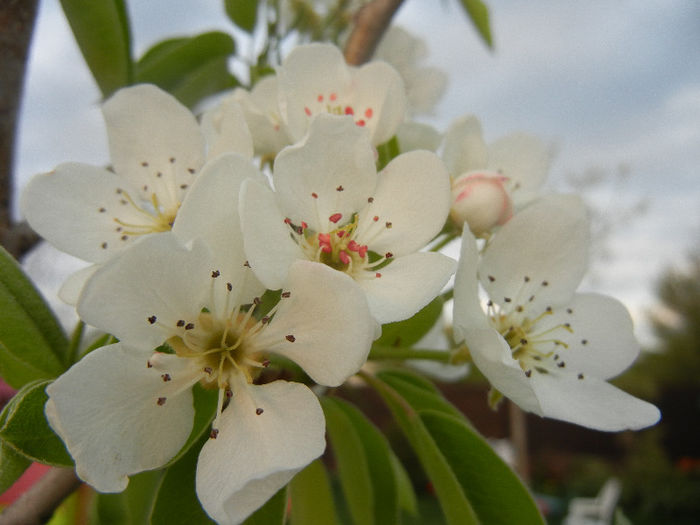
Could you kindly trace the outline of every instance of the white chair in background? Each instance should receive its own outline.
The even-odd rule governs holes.
[[[603,485],[595,498],[573,498],[569,504],[568,513],[564,520],[564,525],[611,525],[616,506],[620,497],[622,489],[621,482],[615,478],[609,478]]]

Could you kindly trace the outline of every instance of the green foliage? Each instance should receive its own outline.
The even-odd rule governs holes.
[[[488,7],[480,0],[459,0],[462,6],[477,30],[477,31],[484,42],[489,48],[493,48],[493,42],[490,27]]]
[[[101,525],[129,525],[139,523],[148,523],[148,519],[151,512],[155,491],[162,476],[162,471],[147,471],[130,477],[128,486],[123,492],[110,494],[96,493],[93,505],[91,523],[97,523]]]
[[[287,488],[283,487],[271,498],[267,502],[248,518],[244,521],[243,525],[284,525],[286,515],[287,501]]]
[[[242,29],[250,33],[254,30],[256,24],[258,4],[257,0],[224,0],[225,10],[227,14],[233,23]]]
[[[83,56],[105,98],[121,87],[131,84],[132,69],[130,29],[124,0],[61,0],[61,4]]]
[[[169,92],[189,108],[205,97],[236,85],[238,80],[227,69],[227,60],[235,51],[235,43],[230,35],[216,30],[191,37],[175,38],[161,41],[146,51],[136,64],[134,78],[136,82],[152,83]]]
[[[396,346],[409,347],[418,342],[435,324],[439,320],[442,313],[443,305],[442,297],[438,296],[413,316],[407,320],[392,323],[388,323],[382,326],[382,336],[375,341],[376,345]]]
[[[0,374],[8,384],[14,388],[19,388],[34,380],[55,378],[66,369],[69,361],[69,348],[68,341],[60,325],[36,289],[11,256],[0,246],[0,359]]]
[[[51,381],[37,381],[25,385],[4,408],[1,416],[0,439],[3,443],[29,459],[57,466],[72,466],[73,462],[63,443],[48,425],[44,413],[44,406],[48,398],[45,392],[45,388]]]
[[[0,493],[4,492],[11,487],[13,483],[17,480],[32,463],[29,459],[15,451],[15,449],[0,439]]]
[[[305,525],[311,523],[315,525],[334,525],[338,523],[330,485],[326,468],[321,460],[315,460],[303,470],[297,474],[289,484],[289,491],[291,498],[291,525]]]

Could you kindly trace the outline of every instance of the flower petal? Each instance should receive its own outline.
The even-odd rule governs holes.
[[[591,375],[603,379],[614,377],[629,367],[639,354],[639,345],[634,336],[632,320],[626,308],[614,298],[602,295],[591,294],[576,294],[573,301],[568,306],[553,310],[553,315],[545,316],[537,325],[537,332],[548,332],[547,338],[555,337],[565,343],[567,348],[560,344],[558,351],[568,370],[572,373],[582,373],[586,376]],[[568,325],[566,330],[558,328],[564,325]]]
[[[320,114],[312,120],[308,135],[301,143],[284,149],[278,156],[275,162],[273,178],[281,212],[298,225],[302,220],[308,223],[310,228],[318,232],[327,232],[336,227],[328,218],[338,212],[342,215],[341,223],[347,222],[353,213],[362,208],[373,193],[377,182],[374,154],[374,150],[370,144],[367,135],[348,118],[324,114]]]
[[[105,262],[133,241],[135,237],[126,234],[118,222],[140,224],[144,222],[141,213],[124,198],[124,194],[134,195],[138,193],[124,179],[105,169],[78,163],[67,163],[58,166],[53,172],[34,176],[23,190],[20,203],[21,212],[35,231],[60,250],[90,262]]]
[[[477,276],[477,270],[479,259],[479,253],[474,235],[469,229],[464,228],[462,235],[459,260],[455,278],[454,293],[453,322],[456,342],[462,342],[466,337],[467,331],[474,328],[486,329],[490,326],[481,306],[479,296],[479,284]]]
[[[660,413],[658,408],[647,402],[634,397],[600,379],[591,376],[581,380],[572,375],[533,374],[531,378],[544,415],[550,417],[598,430],[607,431],[638,430],[654,424],[660,419]]]
[[[365,362],[375,335],[375,324],[370,313],[364,293],[350,277],[325,265],[308,261],[297,261],[290,267],[288,283],[284,290],[290,293],[290,298],[282,298],[280,306],[269,326],[261,336],[260,345],[271,351],[292,359],[304,369],[315,382],[329,386],[339,386],[350,376],[358,371]],[[294,340],[286,339],[291,334]]]
[[[251,179],[263,183],[266,179],[251,162],[238,154],[230,153],[218,157],[206,163],[188,193],[179,211],[172,231],[185,243],[197,238],[205,241],[212,251],[214,268],[221,272],[221,280],[233,283],[236,295],[228,297],[235,305],[237,301],[244,302],[262,293],[265,288],[252,274],[249,267],[245,266],[246,256],[243,247],[243,238],[240,225],[239,210],[239,198],[241,186],[244,180]],[[226,292],[223,287],[219,287],[222,293]]]
[[[371,250],[381,254],[390,252],[397,256],[414,252],[426,245],[443,227],[449,211],[451,198],[449,177],[443,163],[435,154],[425,151],[413,151],[401,155],[392,160],[380,174],[374,198],[361,212],[357,232],[355,237],[360,244],[367,244]]]
[[[207,513],[219,523],[238,524],[261,506],[281,488],[300,470],[323,453],[325,446],[324,432],[325,426],[324,417],[316,396],[303,384],[276,381],[262,386],[252,385],[236,391],[229,405],[220,416],[217,438],[209,440],[203,447],[199,457],[196,476],[196,488],[199,499]]]
[[[502,174],[509,179],[509,187],[518,190],[531,191],[540,187],[544,182],[547,176],[551,156],[546,145],[537,137],[522,133],[516,133],[502,138],[489,145],[488,150],[489,159],[487,167]],[[513,195],[517,195],[516,190]]]
[[[76,306],[77,304],[81,293],[86,283],[100,267],[100,265],[90,265],[69,275],[61,286],[58,295],[61,300],[70,305]]]
[[[405,121],[399,127],[397,131],[397,138],[401,152],[405,152],[420,149],[436,152],[442,141],[442,136],[435,128],[427,124],[411,121]]]
[[[245,249],[250,264],[258,279],[268,288],[273,290],[280,289],[285,283],[290,266],[294,260],[306,258],[299,247],[290,237],[290,231],[284,217],[278,209],[274,194],[270,188],[253,180],[245,180],[241,186],[240,205],[240,217]]]
[[[361,279],[357,281],[366,294],[372,316],[381,324],[399,321],[410,317],[430,302],[440,291],[455,271],[456,261],[440,253],[418,252],[397,258],[385,267],[377,271],[378,277]]]
[[[475,116],[466,116],[458,119],[448,128],[444,138],[444,148],[442,157],[451,175],[455,177],[466,172],[483,169],[487,166],[488,152],[486,145],[482,137],[482,131],[480,123]]]
[[[479,270],[480,280],[493,302],[500,305],[508,303],[514,307],[521,306],[537,315],[548,306],[556,306],[568,303],[587,269],[589,238],[589,227],[584,206],[579,198],[571,195],[552,195],[540,199],[513,217],[498,233],[483,255]]]
[[[202,114],[202,129],[207,138],[208,145],[207,158],[212,159],[219,155],[226,153],[238,153],[244,157],[249,159],[253,157],[253,138],[246,122],[244,113],[240,104],[234,98],[227,98],[217,107]]]
[[[204,157],[204,138],[195,118],[189,110],[169,94],[154,86],[146,84],[120,89],[103,105],[112,163],[116,172],[138,188],[147,185],[149,189],[143,192],[142,197],[149,201],[152,190],[157,192],[160,202],[168,209],[177,207],[184,192],[180,188],[182,184],[190,185],[194,172],[201,167]]]
[[[186,316],[196,318],[208,297],[213,267],[211,254],[205,244],[196,240],[191,248],[184,247],[172,233],[168,232],[146,238],[99,269],[86,285],[78,305],[78,313],[85,322],[113,334],[121,340],[143,349],[150,350],[162,344],[175,328],[178,321]]]
[[[191,390],[182,387],[193,381],[184,360],[171,356],[164,356],[171,379],[166,382],[162,376],[163,372],[147,365],[149,355],[117,343],[91,352],[45,389],[50,397],[46,405],[46,415],[51,426],[63,440],[75,462],[78,476],[101,492],[120,492],[126,488],[129,475],[162,466],[177,453],[187,440],[191,429],[194,415]]]

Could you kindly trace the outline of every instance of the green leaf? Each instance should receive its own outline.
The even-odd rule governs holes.
[[[31,460],[20,454],[13,448],[0,440],[0,495],[11,487],[14,483],[24,472],[31,464]]]
[[[286,486],[281,489],[260,508],[242,523],[244,525],[284,525],[286,516],[287,502],[287,489]]]
[[[11,387],[18,389],[32,380],[54,378],[61,374],[67,367],[69,359],[68,352],[68,341],[59,323],[36,289],[10,255],[0,246],[0,374]]]
[[[339,406],[345,413],[361,440],[367,460],[373,494],[375,523],[379,524],[390,523],[399,523],[399,502],[395,471],[390,458],[392,452],[384,435],[365,417],[361,411],[354,406],[338,398],[328,398]]]
[[[216,30],[191,37],[170,39],[160,42],[148,50],[137,63],[135,67],[135,82],[152,83],[173,94],[185,104],[191,106],[203,97],[235,85],[237,80],[227,70],[227,59],[235,50],[235,43],[230,35]]]
[[[208,440],[208,435],[201,435],[195,446],[190,447],[188,451],[174,464],[167,469],[157,490],[150,521],[151,525],[169,525],[173,523],[188,523],[205,524],[214,523],[206,514],[202,508],[196,494],[195,483],[196,466],[201,447]]]
[[[428,477],[431,481],[446,520],[449,525],[475,525],[479,523],[475,513],[468,500],[458,479],[446,458],[442,453],[415,409],[394,389],[382,380],[362,372],[362,377],[379,393],[389,408],[396,421],[411,445]]]
[[[407,472],[394,452],[390,450],[390,459],[397,484],[398,498],[399,508],[404,511],[413,516],[417,516],[418,512],[417,498],[410,478]]]
[[[254,30],[256,24],[258,3],[257,0],[225,0],[225,9],[227,14],[234,24],[250,33]]]
[[[200,441],[204,435],[208,436],[210,424],[214,417],[216,409],[218,390],[210,390],[202,388],[198,383],[193,388],[193,405],[195,409],[195,414],[193,422],[193,427],[185,444],[181,449],[165,466],[167,467],[179,461],[190,449],[194,444]]]
[[[129,525],[139,523],[148,523],[155,492],[163,475],[162,471],[147,471],[129,477],[129,483],[125,491],[120,493],[108,494],[96,493],[93,511],[94,516],[92,521],[101,525]]]
[[[321,398],[321,404],[325,413],[327,431],[336,461],[340,480],[344,496],[349,508],[353,523],[357,525],[372,525],[374,521],[374,495],[372,489],[372,482],[368,461],[362,441],[350,418],[334,399],[328,398]]]
[[[130,29],[124,0],[61,0],[61,4],[83,56],[105,99],[118,88],[131,84],[132,71]]]
[[[544,525],[544,521],[531,495],[516,475],[500,458],[480,435],[462,421],[446,414],[433,411],[419,411],[420,417],[435,442],[450,465],[481,522],[487,524],[511,524],[528,525],[533,524]]]
[[[321,525],[334,525],[338,523],[330,485],[326,468],[321,460],[316,460],[295,476],[289,485],[289,491],[291,498],[291,525],[304,525],[308,524]]]
[[[45,388],[51,381],[37,381],[26,385],[18,392],[7,406],[0,417],[2,424],[0,428],[0,438],[9,446],[13,447],[16,451],[33,460],[56,466],[73,466],[73,462],[62,441],[49,426],[44,413],[44,406],[48,398]]]
[[[482,39],[487,45],[489,48],[493,48],[492,34],[490,29],[489,14],[488,7],[480,0],[461,0],[461,4],[477,30]]]
[[[435,387],[428,389],[424,384],[428,380],[420,378],[424,383],[419,386],[414,379],[408,379],[409,374],[415,378],[420,377],[408,372],[388,371],[382,371],[376,375],[401,395],[416,410],[436,410],[451,415],[460,419],[465,420],[464,415],[453,405],[443,397]]]
[[[386,324],[382,326],[382,334],[380,338],[375,341],[375,344],[381,345],[410,347],[419,341],[434,325],[441,317],[443,306],[442,298],[438,296],[413,316],[407,320]]]

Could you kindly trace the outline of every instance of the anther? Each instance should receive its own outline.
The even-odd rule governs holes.
[[[229,292],[232,291],[232,283],[228,282],[226,283],[226,287]]]
[[[520,342],[523,345],[527,345],[528,341],[527,339],[523,338],[522,339],[521,337]]]
[[[524,276],[524,282],[530,282],[530,277],[528,276]]]
[[[572,314],[573,312],[574,311],[570,308],[567,308],[566,311],[568,314]]]
[[[344,187],[341,185],[339,185],[336,189],[336,191],[340,192],[344,191]]]
[[[258,297],[254,297],[253,302],[256,306],[261,304],[261,299]]]
[[[152,368],[153,366],[151,362],[149,361],[151,360],[147,360],[147,364],[146,362],[147,368]]]
[[[233,397],[233,393],[231,389],[226,389],[225,392],[225,396],[228,400],[229,399]]]
[[[340,213],[334,213],[329,217],[329,221],[333,223],[337,223],[342,217],[342,214]]]
[[[162,171],[161,173],[160,171],[156,173],[156,177],[161,178],[162,176]]]
[[[388,229],[392,228],[392,222],[387,221],[385,224],[385,227]]]
[[[565,366],[566,366],[564,361],[560,361],[562,362],[557,363],[557,366],[560,368],[565,368]]]
[[[490,282],[494,282],[495,281],[495,277],[494,277],[490,275],[487,276]]]
[[[190,323],[192,322],[188,323],[184,326],[185,330],[191,330],[195,327],[194,323]]]
[[[213,272],[212,270],[211,276],[212,278],[216,278],[220,276],[220,271],[218,270],[214,270]]]
[[[579,373],[577,377],[578,377],[579,380],[583,380],[584,378],[584,374],[580,373]]]
[[[141,163],[142,168],[143,167],[148,167],[149,164],[147,163],[149,162],[143,161]]]
[[[389,259],[393,257],[393,253],[391,252],[386,252],[385,257],[387,259]]]
[[[209,435],[210,438],[212,439],[216,439],[218,435],[219,431],[218,429],[212,429]]]
[[[128,239],[128,235],[123,235],[119,238],[123,241],[129,240]]]
[[[382,276],[382,274],[378,272],[376,272],[375,275],[376,278],[381,278]]]
[[[525,373],[526,377],[530,378],[532,374],[532,370],[526,370]]]
[[[261,408],[256,408],[255,412],[257,416],[258,415],[260,415],[265,411]]]
[[[541,285],[545,287],[549,285],[548,281],[544,280],[546,281],[542,281]]]
[[[164,382],[167,382],[171,380],[172,379],[170,375],[171,374],[166,373],[164,374],[162,374],[161,377]]]
[[[164,405],[166,401],[166,397],[159,397],[157,400],[157,405],[162,406]]]
[[[175,159],[176,160],[174,157],[170,157],[169,160],[170,163],[175,163]]]
[[[270,363],[271,362],[267,359],[264,359],[261,364],[265,368],[269,367]]]
[[[243,265],[245,267],[249,268],[251,267],[249,262],[250,261],[246,260]]]
[[[267,316],[265,316],[261,318],[261,323],[263,324],[267,324],[269,322],[270,318]]]
[[[153,324],[157,321],[157,317],[154,315],[152,315],[147,318],[147,319],[150,324]]]
[[[291,292],[289,291],[285,291],[287,292],[282,292],[281,295],[282,298],[289,298],[291,296]]]
[[[342,263],[346,265],[350,263],[351,259],[347,252],[343,250],[341,250],[338,255],[339,258]]]
[[[370,197],[367,199],[368,203],[373,203],[374,201],[374,197]]]
[[[103,242],[101,245],[102,250],[103,249],[106,249],[108,246],[107,242]]]
[[[376,222],[380,219],[379,218],[378,216],[374,216],[373,219],[374,222]]]
[[[184,189],[183,190],[188,188],[188,184],[183,183],[183,184],[179,185],[180,189]]]
[[[214,370],[210,367],[204,367],[203,370],[206,374],[211,375],[213,371]]]
[[[588,340],[586,339],[582,339],[581,342],[582,345],[586,345],[588,342]]]
[[[99,207],[99,211],[100,213],[104,213],[106,212],[106,208],[102,207],[100,209]]]
[[[188,168],[187,170],[190,174],[194,174],[196,170],[193,168]]]
[[[285,335],[285,339],[290,342],[294,343],[296,339],[294,335],[290,334],[286,336]]]
[[[316,192],[312,192],[311,195],[314,199],[317,199],[318,198],[318,194]]]
[[[509,297],[504,297],[504,301],[507,303],[509,303],[513,300]]]

